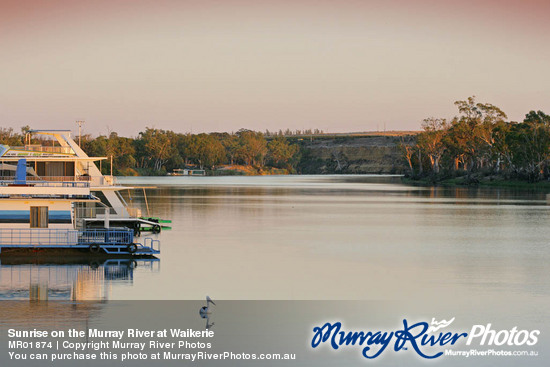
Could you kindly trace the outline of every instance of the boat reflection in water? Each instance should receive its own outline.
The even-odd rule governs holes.
[[[26,260],[3,258],[0,262],[0,300],[61,301],[104,301],[108,299],[113,285],[132,285],[134,280],[134,274],[139,268],[139,272],[158,272],[160,268],[160,259],[105,259],[82,262],[53,261],[41,259]]]
[[[133,286],[135,275],[160,271],[160,259],[117,259],[52,261],[44,258],[20,259],[7,257],[0,259],[0,335],[5,335],[7,329],[30,330],[36,329],[49,330],[64,330],[73,329],[86,330],[91,327],[106,327],[103,323],[108,309],[119,309],[120,303],[107,301],[115,288]],[[7,355],[6,343],[0,346],[0,355]],[[115,318],[104,322],[113,323]],[[131,301],[123,301],[128,305]]]

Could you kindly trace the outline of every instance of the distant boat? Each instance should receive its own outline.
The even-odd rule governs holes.
[[[205,176],[206,174],[205,170],[201,169],[174,169],[172,173],[168,173],[169,176]]]

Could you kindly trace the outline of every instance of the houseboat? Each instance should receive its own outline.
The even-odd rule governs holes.
[[[32,133],[50,135],[59,144],[50,146],[28,145],[21,147],[0,146],[0,250],[2,254],[13,250],[30,249],[68,249],[89,251],[90,253],[120,255],[141,255],[148,256],[160,253],[160,241],[147,237],[141,242],[134,240],[142,229],[150,228],[155,234],[161,231],[161,223],[153,218],[142,218],[140,210],[129,207],[119,192],[129,188],[116,185],[112,176],[103,176],[94,162],[107,157],[88,157],[70,137],[70,131],[48,131],[32,131]]]
[[[135,189],[131,187],[117,185],[113,176],[102,174],[94,162],[107,159],[107,157],[89,157],[71,137],[71,132],[67,130],[30,130],[29,134],[38,135],[49,138],[53,145],[38,145],[12,146],[0,145],[0,182],[7,179],[13,178],[13,171],[18,161],[22,158],[26,158],[27,181],[32,182],[39,182],[43,183],[52,182],[87,183],[92,194],[100,199],[100,203],[90,202],[79,202],[73,207],[79,221],[78,225],[84,228],[102,228],[107,215],[113,225],[132,229],[137,237],[143,231],[158,233],[171,221],[142,215],[141,209],[129,206],[121,194],[122,191]]]
[[[172,173],[168,173],[169,176],[204,176],[206,175],[206,171],[202,169],[191,169],[185,168],[187,169],[174,169]]]

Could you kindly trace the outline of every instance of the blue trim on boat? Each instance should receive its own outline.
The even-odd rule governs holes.
[[[0,210],[0,223],[30,223],[30,210]],[[53,210],[48,212],[49,219],[49,223],[71,223],[71,211]]]

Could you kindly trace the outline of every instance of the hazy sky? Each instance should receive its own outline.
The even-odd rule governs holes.
[[[131,137],[148,126],[184,132],[235,131],[242,127],[259,130],[319,128],[329,132],[374,130],[386,124],[387,129],[418,129],[423,117],[452,117],[455,113],[454,101],[476,95],[479,101],[492,103],[500,107],[514,120],[521,120],[530,109],[540,109],[550,114],[550,1],[510,0],[394,0],[335,0],[331,1],[279,0],[204,0],[196,1],[174,0],[31,0],[0,1],[0,126],[18,128],[27,124],[34,128],[76,128],[75,120],[86,119],[85,131],[96,134],[112,130]]]

